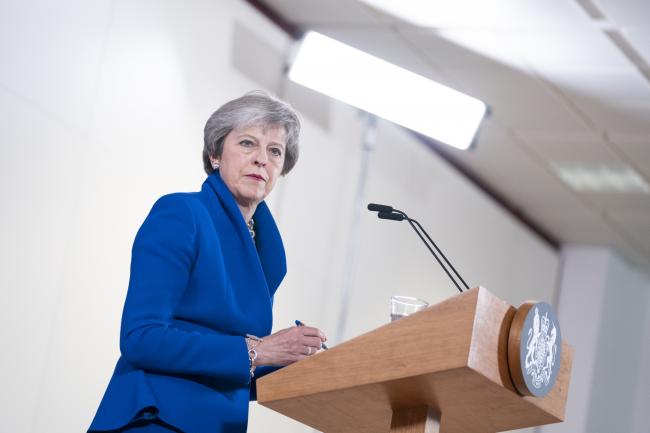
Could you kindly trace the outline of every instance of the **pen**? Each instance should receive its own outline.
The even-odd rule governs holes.
[[[298,326],[305,326],[304,323],[299,320],[295,320],[295,325]],[[328,350],[328,348],[326,344],[324,343],[321,344],[323,350]]]

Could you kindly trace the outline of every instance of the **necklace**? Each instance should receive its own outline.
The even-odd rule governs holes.
[[[247,227],[251,236],[251,238],[255,238],[254,224],[254,220],[251,218],[247,223]]]

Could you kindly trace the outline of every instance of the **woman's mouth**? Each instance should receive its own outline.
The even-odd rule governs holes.
[[[255,174],[247,174],[246,176],[253,179],[264,182],[266,182],[266,181],[262,176]]]

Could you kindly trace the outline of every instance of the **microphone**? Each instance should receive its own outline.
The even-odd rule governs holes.
[[[404,215],[396,213],[383,211],[378,212],[378,218],[382,219],[386,219],[398,221],[401,221],[405,219]]]
[[[389,213],[393,212],[393,208],[390,206],[372,203],[369,203],[367,207],[369,211],[375,211],[385,213]]]
[[[450,267],[456,276],[463,284],[467,290],[469,290],[469,286],[449,261],[418,221],[407,216],[407,214],[402,211],[393,208],[392,206],[371,203],[367,205],[369,210],[378,212],[378,218],[397,221],[407,220],[413,229],[432,254],[438,263],[443,269],[447,275],[452,281],[458,290],[462,293],[463,291],[458,282],[454,279],[449,271],[424,238],[420,232],[420,230],[423,232],[429,241],[444,260],[446,264]]]

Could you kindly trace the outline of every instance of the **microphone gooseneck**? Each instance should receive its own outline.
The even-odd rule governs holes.
[[[416,219],[411,219],[420,229],[425,235],[430,242],[434,247],[438,253],[442,256],[446,263],[452,270],[454,273],[463,284],[466,289],[469,290],[469,286],[468,285],[459,273],[451,263],[442,252],[436,244],[431,238],[426,231]]]
[[[456,280],[431,247],[422,234],[423,233],[431,244],[442,258],[447,265],[452,270],[454,274],[462,283],[467,290],[469,290],[469,286],[431,238],[419,222],[411,218],[404,212],[393,208],[392,206],[371,203],[367,205],[369,210],[378,212],[378,218],[397,221],[407,220],[409,224],[431,253],[450,279],[462,294],[463,290]]]

